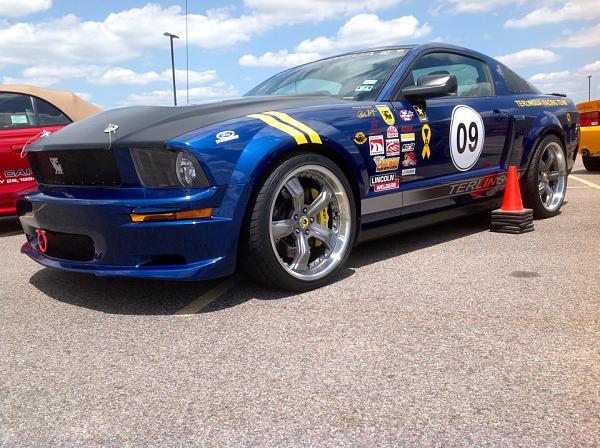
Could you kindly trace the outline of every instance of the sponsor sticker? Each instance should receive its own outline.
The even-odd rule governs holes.
[[[399,156],[400,154],[400,144],[399,139],[395,138],[396,139],[390,139],[386,140],[386,150],[385,152],[387,157],[395,156]]]
[[[408,169],[403,169],[401,173],[403,175],[401,176],[414,175],[416,173],[416,169],[414,168],[410,168]]]
[[[527,100],[515,100],[516,105],[519,107],[528,107],[547,106],[551,107],[560,106],[565,106],[569,104],[567,99],[529,99]]]
[[[402,120],[405,121],[410,121],[413,119],[414,115],[415,114],[411,111],[407,109],[403,109],[399,111],[399,115]]]
[[[216,135],[216,141],[215,139],[216,144],[218,144],[229,141],[238,139],[239,137],[240,136],[233,131],[229,130],[225,131],[222,131],[217,134]]]
[[[431,154],[430,148],[429,144],[431,139],[431,130],[429,125],[428,124],[424,124],[421,131],[421,135],[423,140],[423,148],[422,153],[421,155],[423,159],[430,158]]]
[[[398,130],[396,126],[389,126],[387,130],[387,138],[389,139],[394,138],[398,138]]]
[[[421,122],[425,122],[429,120],[428,119],[425,111],[422,107],[417,105],[413,105],[413,108],[418,117]]]
[[[384,146],[384,140],[383,135],[376,135],[374,136],[369,136],[369,148],[371,156],[383,155],[385,153]]]
[[[372,85],[364,85],[364,84],[356,87],[355,90],[357,92],[366,92],[370,91],[375,87]]]
[[[400,136],[401,141],[404,142],[414,142],[415,140],[415,133],[402,133]]]
[[[403,153],[406,152],[414,151],[415,149],[415,143],[413,142],[411,143],[406,143],[402,144],[402,148],[401,150]]]
[[[378,80],[372,80],[366,79],[368,80],[364,80],[363,83],[365,85],[373,85],[377,84]]]
[[[571,121],[571,116],[570,112],[567,112],[566,115],[566,119],[569,124]]]
[[[383,172],[388,171],[397,170],[400,164],[400,158],[398,157],[390,158],[386,158],[382,156],[378,156],[373,159],[376,164],[376,172]]]
[[[376,107],[385,123],[390,126],[395,124],[395,119],[393,114],[390,109],[387,105],[376,105]]]
[[[417,157],[415,153],[416,152],[409,152],[404,154],[404,157],[402,162],[402,166],[406,168],[407,167],[413,167],[417,166]]]
[[[370,184],[373,188],[374,192],[383,192],[393,190],[399,188],[399,180],[396,173],[390,173],[381,175],[371,176],[370,180]]]
[[[401,126],[400,129],[401,132],[405,133],[409,132],[413,132],[413,126]]]
[[[356,117],[362,119],[368,118],[375,117],[376,114],[375,109],[369,106],[365,107],[354,107],[354,109],[357,109]]]
[[[353,139],[356,144],[361,145],[365,143],[366,143],[367,139],[364,133],[362,132],[357,132],[355,135],[354,139]]]

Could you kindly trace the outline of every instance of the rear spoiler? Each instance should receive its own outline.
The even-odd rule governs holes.
[[[563,97],[567,97],[567,95],[563,93],[552,93],[549,95]]]

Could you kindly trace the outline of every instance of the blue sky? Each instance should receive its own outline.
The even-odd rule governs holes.
[[[192,103],[238,96],[269,76],[289,66],[348,50],[383,45],[440,41],[469,47],[500,59],[544,91],[566,93],[576,101],[587,100],[587,75],[592,74],[592,97],[600,97],[600,8],[597,0],[438,0],[429,2],[413,0],[254,0],[208,1],[188,0],[188,23],[190,98]],[[175,47],[179,101],[185,105],[185,1],[156,1],[0,0],[0,80],[4,83],[26,83],[73,91],[103,107],[139,104],[172,104],[169,43],[163,32],[168,31],[180,36]]]

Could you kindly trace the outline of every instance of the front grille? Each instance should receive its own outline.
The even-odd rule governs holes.
[[[47,242],[46,250],[44,254],[51,257],[61,259],[75,261],[90,261],[94,259],[95,250],[93,241],[90,237],[78,234],[72,234],[59,232],[45,231]],[[28,235],[30,241],[35,245],[36,249],[41,251],[38,242],[37,235]]]
[[[121,180],[113,150],[101,149],[83,149],[81,150],[43,151],[29,152],[28,156],[32,171],[38,183],[52,185],[83,186],[101,186],[109,187],[121,185]]]

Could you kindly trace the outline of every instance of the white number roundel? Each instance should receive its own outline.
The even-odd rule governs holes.
[[[450,149],[452,160],[456,168],[461,171],[466,171],[470,169],[475,165],[479,158],[483,148],[485,136],[485,130],[482,118],[477,111],[465,105],[459,105],[454,108],[452,115],[450,131]]]

